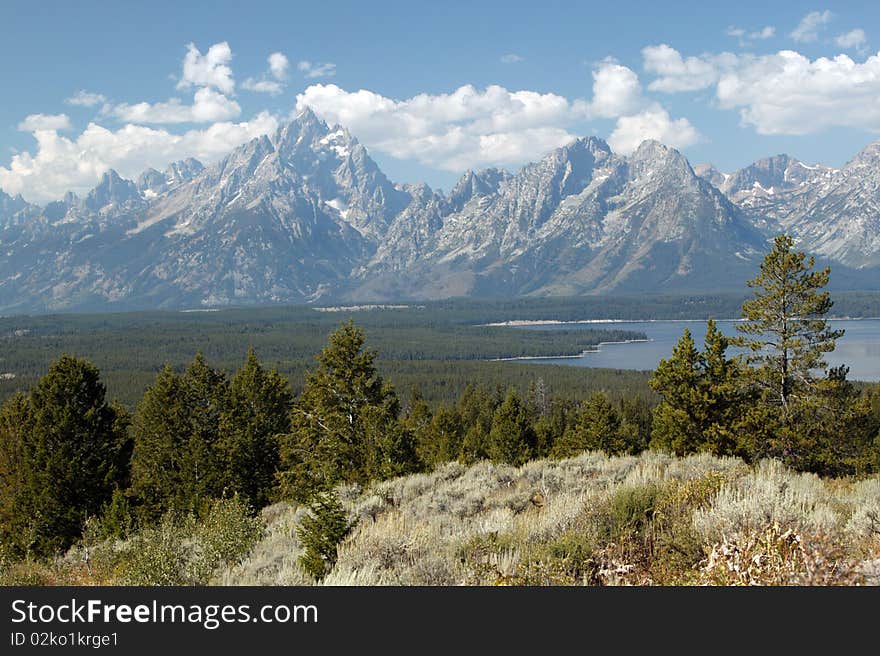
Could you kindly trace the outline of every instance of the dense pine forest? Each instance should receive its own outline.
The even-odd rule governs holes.
[[[46,580],[46,563],[85,546],[86,567],[95,544],[121,544],[103,578],[120,582],[204,583],[218,567],[240,561],[263,536],[262,511],[281,501],[302,509],[296,528],[301,572],[319,582],[333,572],[339,547],[355,528],[342,489],[368,490],[384,481],[445,470],[452,463],[523,468],[536,461],[568,462],[589,451],[623,459],[650,452],[679,457],[735,458],[748,468],[771,460],[793,472],[854,481],[880,472],[880,385],[853,385],[845,368],[826,369],[822,359],[840,336],[825,319],[858,307],[870,315],[874,299],[853,294],[842,304],[825,290],[831,278],[781,235],[750,285],[753,294],[736,299],[661,299],[642,305],[585,299],[578,311],[561,301],[433,304],[394,309],[322,312],[307,308],[188,313],[3,318],[3,366],[23,373],[7,382],[0,418],[0,554],[3,581]],[[520,319],[552,318],[646,318],[678,316],[689,305],[709,320],[704,344],[697,344],[687,329],[672,353],[650,374],[490,362],[491,358],[578,353],[601,342],[642,337],[624,330],[513,330],[479,324]],[[646,541],[644,517],[656,518],[659,489],[630,491],[618,510]],[[736,339],[721,335],[710,316],[743,316]],[[704,500],[723,491],[722,478],[709,476],[692,491]],[[181,535],[200,545],[198,557],[180,570]],[[697,544],[677,567],[694,568],[710,546]],[[613,529],[603,540],[620,539]]]

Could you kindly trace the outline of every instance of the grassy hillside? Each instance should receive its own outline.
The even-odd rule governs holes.
[[[880,478],[844,483],[791,472],[771,461],[750,469],[737,459],[697,456],[680,459],[648,451],[640,456],[611,458],[595,452],[560,461],[536,461],[519,468],[483,462],[468,468],[453,462],[431,474],[406,477],[378,484],[367,490],[345,489],[340,491],[355,527],[339,548],[338,562],[324,585],[498,585],[831,584],[880,583]],[[266,536],[243,562],[214,576],[217,584],[298,585],[311,583],[296,563],[301,549],[294,528],[306,511],[280,503],[263,512],[268,523]]]
[[[590,451],[569,460],[531,462],[519,468],[482,462],[469,468],[452,462],[431,473],[394,479],[363,489],[343,487],[336,490],[354,527],[338,548],[338,561],[322,585],[880,585],[880,479],[824,480],[812,475],[794,473],[769,460],[750,468],[737,459],[701,455],[681,459],[650,451],[636,457],[614,457]],[[234,501],[217,503],[200,523],[190,518],[168,518],[159,526],[120,542],[86,541],[53,563],[18,563],[0,571],[0,583],[63,584],[148,584],[307,585],[315,583],[298,564],[302,549],[296,530],[308,510],[285,502],[270,506],[254,521]]]

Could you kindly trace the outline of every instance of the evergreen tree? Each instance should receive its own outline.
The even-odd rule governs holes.
[[[742,305],[742,313],[747,322],[737,325],[737,330],[744,334],[741,343],[752,352],[746,359],[754,368],[753,382],[763,391],[763,400],[775,407],[783,425],[790,423],[798,405],[803,399],[815,393],[818,381],[825,369],[824,354],[834,350],[836,339],[842,336],[844,331],[831,329],[825,317],[832,305],[829,293],[822,290],[829,282],[830,268],[813,271],[814,259],[793,250],[793,239],[787,235],[779,235],[774,242],[774,249],[764,257],[758,276],[748,282],[748,286],[756,290],[753,298]]]
[[[17,505],[22,498],[26,476],[26,472],[24,456],[25,444],[31,434],[32,414],[28,397],[25,393],[17,393],[6,400],[0,409],[0,558],[7,549],[12,552],[21,551],[16,546],[19,537],[14,529],[20,530],[22,518],[17,516]]]
[[[268,504],[270,495],[275,483],[275,473],[279,464],[278,436],[289,432],[292,395],[288,381],[275,370],[267,371],[260,363],[253,349],[249,349],[245,362],[232,379],[229,386],[229,403],[221,413],[219,424],[220,439],[217,445],[223,464],[223,478],[221,486],[225,496],[237,495],[253,508],[258,509]]]
[[[708,322],[703,353],[698,352],[689,330],[685,329],[683,336],[674,349],[672,358],[661,361],[650,380],[651,387],[661,395],[662,401],[654,410],[651,438],[652,447],[671,451],[679,455],[708,451],[718,455],[731,455],[736,449],[735,429],[742,409],[741,386],[741,369],[736,359],[726,356],[732,340],[723,335],[711,318]]]
[[[492,461],[520,465],[530,459],[534,448],[535,437],[532,425],[532,419],[527,408],[515,390],[511,389],[503,402],[494,412],[488,442],[488,454]]]
[[[464,464],[470,464],[489,457],[489,440],[493,422],[493,415],[500,402],[498,389],[494,395],[485,387],[469,383],[459,399],[458,408],[464,432],[461,442],[459,458]]]
[[[203,503],[224,494],[223,460],[218,443],[220,439],[220,419],[225,409],[229,407],[229,393],[228,382],[224,373],[210,367],[200,351],[183,374],[181,382],[185,410],[189,426],[185,458],[181,461],[185,497],[191,501],[193,509],[200,510]]]
[[[433,416],[430,424],[423,433],[423,437],[419,442],[419,456],[427,466],[432,467],[457,459],[461,451],[461,445],[464,431],[460,415],[455,407],[441,406]]]
[[[336,561],[338,545],[351,529],[345,511],[334,494],[326,492],[314,494],[309,506],[310,514],[306,515],[297,528],[297,536],[303,548],[303,553],[298,560],[305,572],[319,581],[329,573]]]
[[[652,447],[668,450],[678,455],[693,453],[701,449],[705,443],[703,414],[706,403],[701,371],[701,358],[689,329],[685,328],[682,337],[674,348],[671,359],[660,361],[650,380],[650,386],[661,395],[662,401],[654,410],[651,443]]]
[[[704,420],[702,428],[704,436],[703,448],[716,456],[731,455],[736,452],[738,439],[736,427],[742,412],[743,407],[751,401],[743,389],[743,369],[738,357],[728,357],[727,350],[737,341],[723,335],[711,318],[707,324],[707,331],[701,361],[704,408],[701,414]]]
[[[281,495],[306,502],[317,492],[329,490],[339,482],[367,483],[372,477],[386,475],[398,464],[408,468],[410,464],[398,463],[395,459],[401,456],[410,458],[409,448],[396,449],[401,446],[396,436],[385,443],[386,431],[396,423],[399,407],[393,389],[382,380],[375,370],[375,351],[364,348],[365,338],[363,332],[350,321],[330,335],[328,344],[317,357],[317,368],[308,374],[306,384],[301,396],[294,404],[291,415],[291,432],[281,438],[281,469],[277,476]]]
[[[168,509],[182,510],[191,506],[190,500],[186,498],[184,474],[190,430],[188,412],[184,401],[183,384],[180,378],[168,364],[158,374],[155,381],[145,392],[135,412],[132,427],[134,450],[132,458],[132,490],[139,504],[144,519],[149,521],[157,519]]]
[[[48,372],[31,391],[26,402],[22,396],[14,397],[4,408],[0,428],[1,466],[11,471],[1,485],[6,499],[0,503],[0,512],[4,513],[3,531],[14,552],[47,556],[69,547],[80,535],[87,519],[99,515],[117,487],[127,480],[129,445],[126,431],[128,420],[118,407],[107,404],[98,369],[88,361],[64,355],[51,364]]]
[[[824,354],[834,350],[836,341],[844,332],[830,328],[826,316],[832,306],[829,292],[823,290],[829,280],[830,268],[814,271],[814,259],[794,250],[792,237],[780,234],[775,240],[773,250],[763,259],[759,275],[748,283],[755,291],[754,298],[744,303],[742,309],[746,322],[736,327],[744,334],[739,342],[751,351],[745,360],[751,365],[747,372],[755,402],[748,407],[738,426],[744,455],[751,458],[774,457],[797,469],[827,471],[833,468],[831,462],[843,463],[837,458],[864,448],[860,430],[848,430],[864,423],[870,411],[866,404],[856,404],[857,397],[845,381],[846,369],[837,369],[828,374]]]
[[[552,455],[556,458],[568,458],[589,450],[600,450],[609,455],[618,455],[628,452],[629,446],[621,433],[621,423],[619,414],[604,393],[596,393],[584,402],[578,412],[574,422],[554,445]]]
[[[573,403],[567,400],[556,398],[548,399],[546,410],[543,414],[539,414],[534,426],[535,436],[535,458],[545,458],[551,455],[555,444],[565,433],[568,429],[574,413]]]
[[[220,420],[230,406],[229,387],[224,374],[209,367],[199,352],[182,375],[177,375],[168,364],[158,375],[154,384],[147,389],[136,411],[132,428],[134,451],[132,458],[132,490],[140,505],[138,511],[145,521],[155,521],[168,510],[199,512],[209,500],[235,491],[226,489],[228,458],[224,457],[221,436]]]

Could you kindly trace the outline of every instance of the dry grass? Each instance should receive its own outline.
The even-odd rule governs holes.
[[[363,490],[354,485],[337,488],[337,494],[355,527],[339,546],[337,563],[321,585],[782,585],[823,585],[880,584],[880,477],[863,480],[826,480],[790,471],[772,461],[749,467],[737,459],[703,455],[681,458],[653,452],[617,458],[590,452],[562,461],[533,461],[519,468],[483,462],[468,467],[452,462],[432,472],[377,483]],[[260,518],[266,529],[244,558],[223,556],[227,564],[199,576],[210,583],[229,585],[313,585],[297,561],[302,552],[296,529],[307,510],[286,502],[264,508]],[[124,544],[73,550],[54,563],[0,564],[0,582],[87,584],[123,582],[120,569],[100,565],[101,554],[130,551]],[[170,540],[171,547],[187,548],[188,560],[193,549]]]
[[[485,462],[468,467],[452,462],[432,472],[379,483],[363,491],[350,487],[337,491],[356,527],[339,547],[337,564],[322,585],[407,585],[718,584],[849,584],[874,581],[870,573],[880,554],[880,480],[830,481],[788,471],[776,463],[762,463],[751,469],[738,460],[700,455],[681,459],[650,451],[639,456],[611,458],[596,452],[561,461],[535,461],[518,468]],[[246,560],[215,579],[226,584],[289,585],[309,582],[295,564],[299,551],[294,530],[302,511],[282,504],[263,511],[268,524],[267,535]],[[761,565],[743,566],[752,559]]]

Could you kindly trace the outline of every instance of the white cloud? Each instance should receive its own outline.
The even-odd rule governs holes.
[[[829,10],[821,11],[813,11],[804,16],[796,28],[790,33],[790,37],[795,41],[801,43],[813,42],[818,40],[819,31],[828,23],[832,20],[833,14]]]
[[[861,49],[865,47],[867,42],[866,34],[864,30],[859,27],[848,32],[838,35],[835,39],[835,44],[842,48],[853,49]]]
[[[29,115],[22,121],[18,124],[17,129],[24,132],[67,130],[71,128],[70,118],[65,114],[51,115],[38,113]]]
[[[811,60],[797,52],[786,50],[773,55],[743,60],[736,69],[725,74],[719,81],[716,92],[721,108],[739,108],[743,124],[754,126],[759,134],[785,134],[800,135],[814,133],[830,127],[841,126],[880,131],[880,52],[859,64],[846,55],[839,55],[831,59],[823,57]]]
[[[289,65],[289,60],[282,52],[276,52],[269,55],[267,59],[271,75],[277,80],[282,80],[286,78]]]
[[[271,95],[278,95],[284,91],[284,84],[274,80],[247,78],[241,85],[243,89],[259,93],[267,93]]]
[[[85,90],[80,90],[72,96],[64,100],[66,104],[77,106],[90,107],[106,102],[106,98],[104,95],[96,93],[92,93]]]
[[[233,94],[235,86],[232,71],[228,64],[232,61],[232,52],[227,42],[220,42],[211,46],[204,56],[193,43],[188,44],[187,51],[183,63],[182,75],[177,85],[178,90],[194,86],[199,87],[213,87],[225,94]]]
[[[13,156],[9,167],[0,166],[0,187],[9,193],[20,193],[31,202],[46,202],[60,198],[68,189],[83,194],[96,184],[107,169],[114,168],[124,177],[133,178],[149,167],[163,169],[168,163],[187,157],[195,157],[206,163],[218,160],[235,147],[257,136],[274,132],[278,126],[277,119],[265,111],[246,122],[234,123],[220,122],[200,130],[191,130],[181,134],[172,134],[165,130],[129,124],[114,131],[92,122],[74,139],[61,136],[54,130],[34,130],[37,145],[35,153],[21,152]]]
[[[506,64],[512,64],[524,61],[524,57],[520,56],[519,54],[513,53],[508,53],[500,56],[500,62]]]
[[[637,115],[623,116],[618,119],[614,130],[607,140],[609,144],[615,152],[626,155],[632,153],[642,141],[650,138],[676,148],[683,148],[700,141],[704,138],[693,125],[685,118],[673,120],[665,109],[655,102]]]
[[[744,47],[750,44],[750,42],[761,40],[766,40],[775,36],[777,29],[773,26],[766,26],[758,30],[750,32],[743,28],[731,26],[725,32],[727,36],[737,38],[741,47]]]
[[[421,94],[402,101],[393,100],[368,90],[349,92],[335,85],[311,85],[297,96],[297,111],[310,107],[329,122],[342,124],[368,146],[402,159],[414,158],[425,164],[452,171],[488,164],[509,164],[520,163],[570,141],[575,138],[565,127],[576,119],[576,108],[566,98],[552,93],[542,94],[530,91],[511,92],[501,86],[490,86],[481,91],[468,84],[448,94]]]
[[[313,63],[307,60],[302,60],[297,65],[298,70],[304,74],[306,78],[311,79],[322,77],[331,77],[336,75],[336,63]]]
[[[606,118],[613,118],[636,111],[643,103],[640,83],[637,75],[634,71],[611,60],[604,60],[593,71],[593,100],[588,104],[587,112],[594,116]]]
[[[172,99],[166,102],[152,104],[145,102],[133,104],[121,104],[111,107],[105,112],[123,121],[135,123],[164,124],[192,122],[205,123],[228,120],[240,115],[241,109],[238,103],[208,87],[202,87],[195,92],[192,105],[184,105],[177,99]]]
[[[528,91],[510,91],[496,84],[480,90],[470,85],[463,86],[448,94],[422,94],[403,100],[394,100],[368,90],[350,92],[331,84],[311,85],[297,96],[297,112],[309,107],[329,122],[344,125],[368,147],[402,159],[414,159],[426,165],[451,171],[488,165],[516,165],[542,157],[548,151],[572,141],[575,137],[571,126],[594,117],[617,118],[626,115],[632,119],[619,124],[619,144],[624,141],[624,132],[633,133],[639,130],[656,138],[668,137],[673,145],[690,144],[698,135],[684,118],[674,122],[658,104],[645,106],[637,75],[630,69],[610,61],[604,61],[594,70],[593,100],[578,99],[570,100],[557,94]]]
[[[287,77],[287,73],[289,66],[289,60],[282,52],[276,52],[269,55],[267,59],[268,67],[268,71],[259,78],[247,78],[242,85],[244,89],[260,93],[267,93],[271,95],[277,95],[283,92],[285,86],[283,82]]]
[[[737,57],[731,53],[683,58],[678,51],[666,44],[645,47],[642,51],[644,70],[660,76],[649,84],[649,90],[671,93],[700,90],[712,86],[719,78],[722,71],[735,64]]]
[[[695,91],[711,87],[717,82],[723,73],[735,67],[743,58],[729,52],[724,52],[717,54],[706,54],[684,58],[678,51],[666,44],[662,44],[655,46],[648,46],[642,50],[644,70],[659,76],[648,85],[648,90],[671,93]]]

